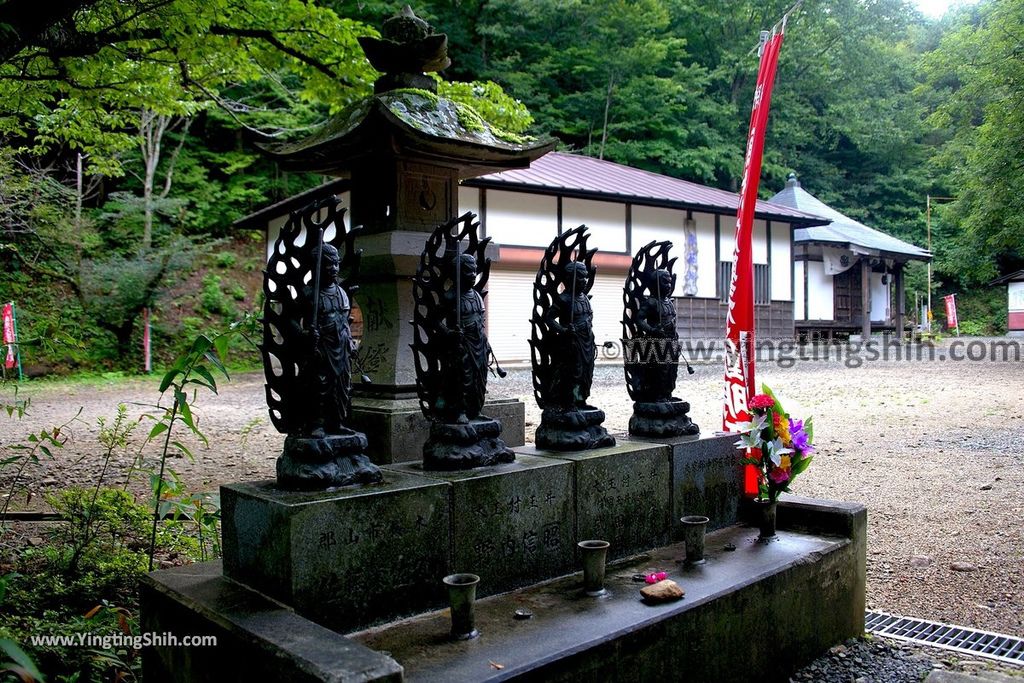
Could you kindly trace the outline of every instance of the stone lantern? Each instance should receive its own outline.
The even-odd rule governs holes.
[[[415,370],[411,352],[412,278],[427,236],[437,226],[458,214],[458,181],[508,169],[523,168],[555,147],[554,139],[532,139],[503,132],[488,125],[471,108],[437,95],[437,81],[427,74],[448,67],[447,36],[436,33],[408,7],[383,23],[382,38],[359,38],[370,63],[383,74],[374,84],[374,94],[347,108],[310,136],[295,142],[265,145],[264,151],[287,169],[351,179],[351,224],[365,228],[358,245],[363,251],[359,293],[355,300],[363,312],[363,335],[359,354],[372,381],[356,388],[352,424],[368,434],[372,459],[380,463],[417,459],[428,428],[415,399]],[[504,422],[510,445],[522,443],[523,403],[501,399],[487,411]]]

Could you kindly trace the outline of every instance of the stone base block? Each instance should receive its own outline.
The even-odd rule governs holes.
[[[395,472],[385,472],[384,483],[315,493],[280,490],[273,481],[224,485],[221,490],[224,574],[290,606],[312,620],[342,632],[442,605],[445,599],[439,579],[449,572],[449,485],[439,481]]]
[[[423,456],[423,446],[428,438],[430,423],[423,415],[417,399],[388,399],[355,396],[352,403],[351,426],[367,435],[369,444],[366,452],[375,463],[384,464],[421,460]],[[484,404],[483,413],[500,422],[502,426],[501,438],[510,448],[525,444],[525,405],[519,399],[491,398]]]
[[[511,463],[451,472],[424,471],[420,462],[386,466],[385,471],[410,476],[427,476],[451,486],[452,544],[452,571],[473,573],[482,577],[476,595],[484,596],[502,592],[557,576],[572,570],[574,541],[574,526],[572,465],[566,460],[521,456]]]
[[[670,448],[658,444],[621,440],[616,446],[574,453],[542,451],[532,447],[517,448],[516,453],[530,456],[551,457],[572,462],[575,494],[576,540],[598,539],[609,541],[608,557],[614,559],[636,554],[667,543],[671,526],[670,481]]]
[[[402,667],[387,655],[373,651],[309,620],[254,591],[222,577],[220,560],[151,573],[141,580],[141,631],[178,638],[178,644],[162,643],[142,649],[142,663],[146,683],[223,683],[227,681],[276,681],[292,683],[315,683],[329,681],[368,681],[398,683],[402,682]],[[197,636],[217,639],[202,646],[183,646],[183,638]]]
[[[709,517],[708,530],[714,530],[736,522],[739,517],[738,505],[743,495],[743,470],[740,464],[741,454],[735,445],[739,435],[729,434],[716,436],[688,437],[679,437],[671,439],[647,439],[640,437],[630,437],[635,441],[649,441],[668,445],[671,449],[672,484],[672,541],[682,540],[682,529],[678,521],[683,515],[703,515]]]

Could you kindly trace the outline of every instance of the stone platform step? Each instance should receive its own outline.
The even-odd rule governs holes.
[[[860,505],[787,497],[778,507],[779,539],[769,544],[757,544],[755,527],[730,525],[706,536],[706,564],[691,569],[677,563],[684,553],[682,544],[668,545],[609,566],[606,598],[583,597],[578,573],[477,601],[477,624],[483,635],[472,641],[455,643],[448,640],[447,611],[435,611],[367,630],[346,633],[317,624],[278,601],[224,576],[219,561],[151,573],[142,580],[142,630],[177,636],[217,636],[217,647],[158,646],[142,650],[148,683],[220,683],[224,681],[265,680],[311,683],[318,681],[497,681],[502,680],[603,681],[672,680],[727,682],[781,681],[835,644],[864,632],[866,510]],[[687,591],[683,601],[657,606],[642,604],[634,574],[663,570]],[[523,622],[512,619],[515,609],[528,609],[535,616]]]
[[[583,595],[581,573],[476,602],[478,639],[453,642],[446,637],[450,623],[447,610],[430,613],[348,636],[370,649],[385,652],[402,665],[407,681],[578,680],[593,675],[599,680],[678,680],[711,681],[784,679],[798,665],[815,657],[856,628],[858,607],[849,592],[853,577],[840,575],[848,571],[851,539],[781,531],[775,542],[757,543],[757,529],[735,525],[708,535],[706,564],[687,568],[677,561],[685,554],[682,544],[668,546],[609,567],[605,596],[594,598]],[[687,592],[681,601],[651,606],[641,602],[639,590],[645,583],[633,581],[634,574],[664,571]],[[534,613],[531,619],[515,620],[513,612],[524,609]]]

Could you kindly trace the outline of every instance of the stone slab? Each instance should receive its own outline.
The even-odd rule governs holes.
[[[735,523],[740,518],[739,503],[743,495],[743,472],[740,451],[734,446],[739,437],[732,433],[724,435],[704,435],[663,439],[649,439],[641,437],[629,437],[635,441],[662,443],[671,448],[672,541],[682,540],[682,529],[678,521],[683,515],[703,515],[709,517],[708,530],[718,529]]]
[[[584,596],[580,574],[477,602],[476,621],[481,637],[468,643],[444,642],[443,635],[448,624],[445,612],[422,615],[369,632],[353,634],[352,638],[374,650],[386,651],[404,666],[406,681],[489,681],[524,680],[563,681],[651,681],[674,680],[730,682],[786,681],[789,675],[837,643],[862,634],[864,625],[863,562],[866,516],[861,511],[837,511],[837,515],[856,520],[853,538],[813,535],[780,529],[778,541],[766,544],[756,543],[757,529],[736,525],[710,533],[707,540],[706,564],[689,568],[676,562],[684,552],[681,544],[659,548],[640,560],[610,568],[606,580],[608,595],[597,599]],[[632,575],[662,569],[687,592],[682,601],[653,606],[642,603]],[[534,618],[517,622],[511,615],[518,607],[532,610]],[[772,636],[768,645],[757,635],[770,625]]]
[[[284,603],[317,622],[342,632],[439,606],[445,601],[439,580],[449,572],[450,487],[439,480],[386,471],[384,483],[325,492],[291,492],[278,490],[273,481],[231,484],[221,487],[224,574]]]
[[[517,453],[572,461],[575,496],[576,540],[598,539],[609,541],[608,558],[614,559],[630,556],[667,543],[672,523],[670,497],[670,448],[663,445],[620,439],[617,446],[570,453],[539,450],[532,446],[514,449]]]
[[[474,573],[482,577],[477,592],[478,596],[490,595],[552,578],[571,571],[575,546],[572,465],[567,461],[523,455],[512,463],[452,472],[425,472],[419,462],[387,466],[386,471],[434,478],[451,486],[451,565],[453,571]]]
[[[429,422],[423,415],[417,399],[391,399],[357,395],[353,399],[353,406],[351,419],[352,427],[366,433],[369,441],[368,456],[378,465],[422,460],[422,447],[428,436]],[[525,404],[518,399],[506,398],[489,398],[485,405],[484,414],[502,422],[502,438],[509,447],[519,446],[525,443]]]
[[[141,631],[163,635],[170,634],[180,641],[187,636],[213,636],[217,645],[198,647],[159,645],[142,649],[142,665],[146,683],[222,683],[226,681],[274,681],[286,683],[311,683],[326,681],[401,683],[403,670],[394,660],[314,623],[251,589],[224,578],[219,560],[151,573],[141,580]]]

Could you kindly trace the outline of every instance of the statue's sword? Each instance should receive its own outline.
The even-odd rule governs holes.
[[[313,308],[311,325],[311,329],[317,337],[319,335],[318,318],[319,308],[320,286],[322,263],[323,231],[322,227],[317,229],[317,244],[313,278],[314,279],[313,302]]]

